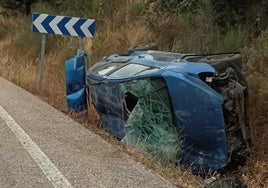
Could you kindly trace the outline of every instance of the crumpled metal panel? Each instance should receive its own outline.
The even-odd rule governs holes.
[[[184,163],[192,166],[197,169],[207,169],[216,170],[225,166],[228,162],[227,149],[227,143],[226,139],[224,118],[222,108],[223,100],[221,96],[202,81],[194,77],[178,73],[170,72],[165,72],[162,74],[166,82],[170,96],[173,105],[176,123],[179,129],[182,130],[182,134],[184,138],[184,149],[181,158]]]

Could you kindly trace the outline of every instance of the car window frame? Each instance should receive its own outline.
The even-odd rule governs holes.
[[[141,73],[148,70],[153,69],[158,69],[155,72],[159,71],[161,69],[158,67],[149,65],[145,65],[140,63],[134,62],[110,62],[106,64],[105,64],[100,67],[96,68],[97,69],[98,69],[109,64],[117,63],[120,64],[122,63],[122,65],[115,68],[107,72],[106,74],[102,75],[98,74],[98,71],[94,70],[92,70],[93,73],[101,77],[105,77],[111,79],[118,79],[131,78],[136,76],[140,76],[142,75]],[[110,76],[110,75],[119,70],[131,64],[142,65],[142,66],[147,67],[147,68],[136,73],[134,75],[121,77],[114,77]],[[147,74],[151,74],[153,73],[149,73]],[[146,75],[145,73],[144,75]]]

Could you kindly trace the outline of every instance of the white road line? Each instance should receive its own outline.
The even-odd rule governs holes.
[[[69,183],[69,182],[53,163],[46,155],[38,146],[26,133],[12,117],[7,113],[5,109],[0,106],[0,118],[4,120],[4,121],[15,135],[29,153],[31,156],[35,161],[39,167],[47,177],[50,182],[52,183],[55,188],[62,188],[60,187],[68,188],[73,186]]]

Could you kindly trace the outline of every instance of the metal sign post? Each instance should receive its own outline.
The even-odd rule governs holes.
[[[80,37],[79,42],[79,48],[82,52],[84,48],[83,39],[85,37],[89,37],[93,38],[95,30],[95,20],[91,19],[73,17],[61,16],[45,14],[34,13],[32,16],[32,32],[42,33],[41,54],[40,77],[39,84],[39,88],[41,92],[43,89],[43,82],[45,62],[45,47],[46,35],[44,34],[54,34],[74,36]]]
[[[82,37],[80,37],[79,40],[79,49],[82,51],[84,51],[84,42]]]
[[[43,88],[44,71],[45,61],[45,50],[46,38],[46,34],[42,34],[41,45],[41,53],[40,60],[41,62],[40,67],[40,71],[39,86],[39,91],[42,92]]]

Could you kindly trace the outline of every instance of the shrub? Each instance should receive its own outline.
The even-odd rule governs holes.
[[[221,35],[220,39],[215,42],[215,51],[220,52],[232,52],[239,51],[247,45],[249,41],[249,28],[245,26],[240,26],[236,27],[233,27],[227,30],[228,31],[222,34]]]

